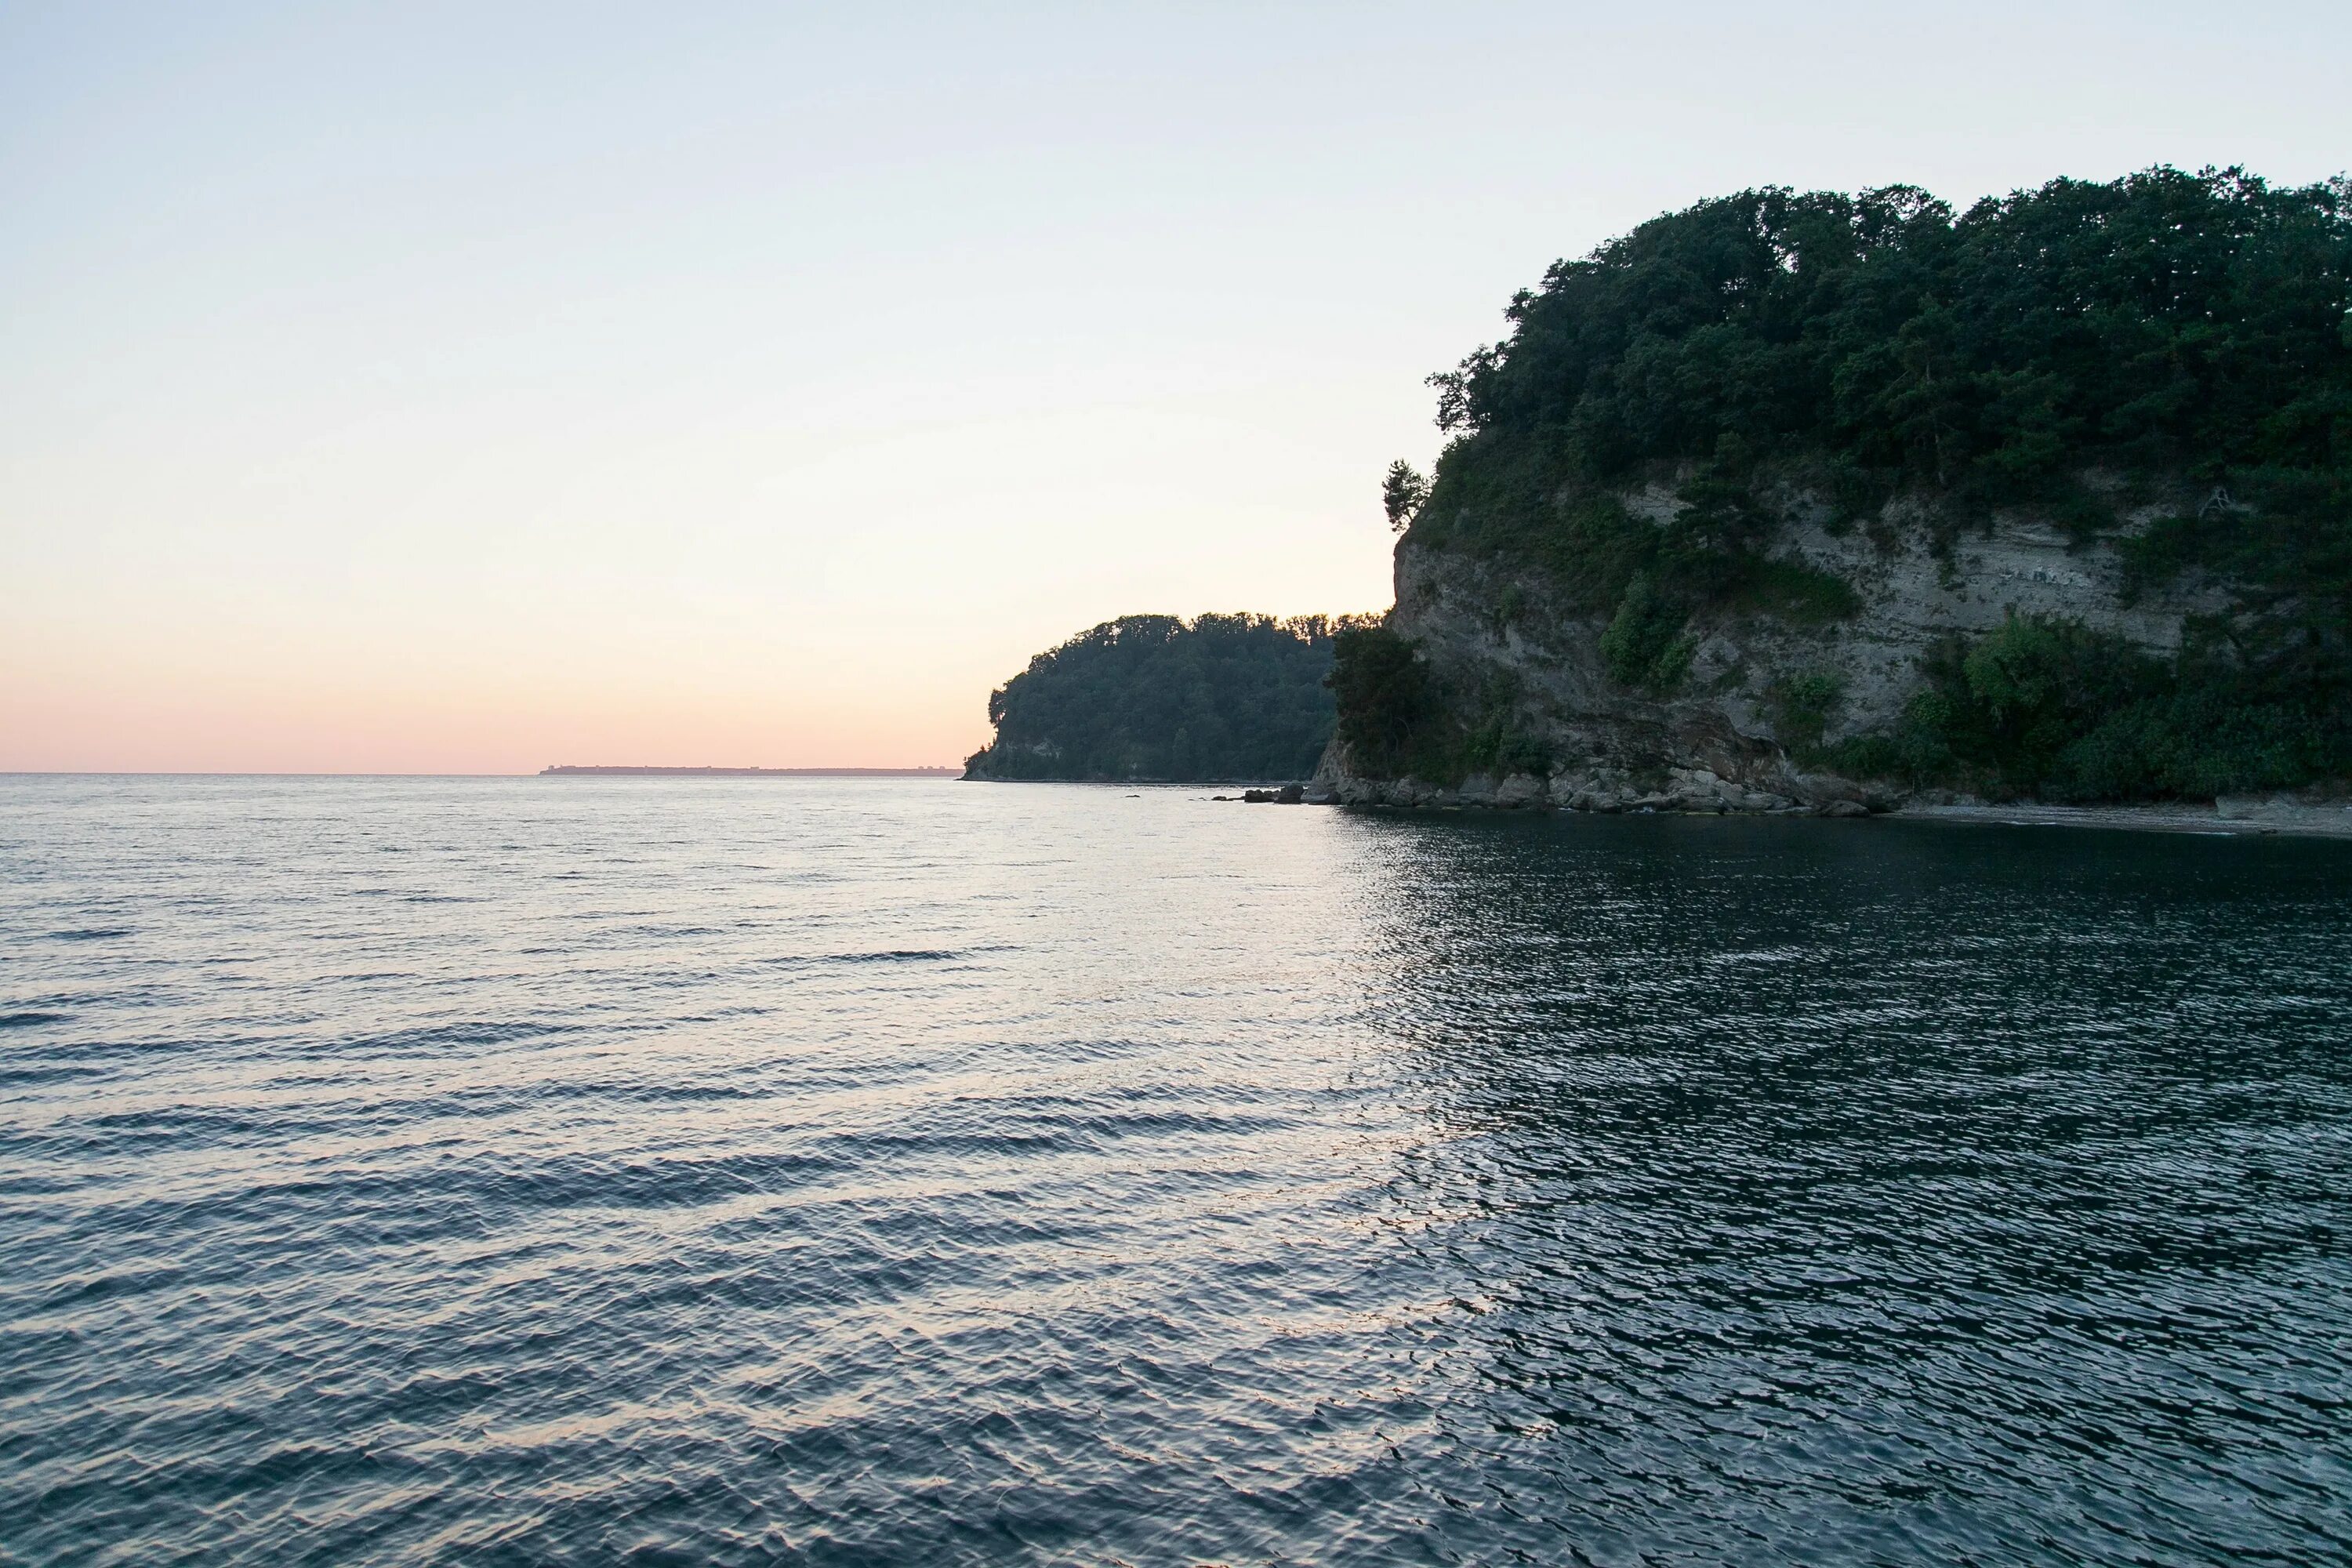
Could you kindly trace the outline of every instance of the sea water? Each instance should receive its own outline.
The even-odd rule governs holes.
[[[2352,1553],[2352,844],[1920,823],[1384,814],[1211,802],[1208,791],[850,780],[14,778],[0,788],[0,1563],[2315,1563]]]

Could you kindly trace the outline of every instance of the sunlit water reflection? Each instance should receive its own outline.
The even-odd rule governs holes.
[[[1423,817],[1211,804],[1199,793],[870,781],[9,779],[0,795],[0,1563],[2314,1562],[2352,1555],[2352,846],[1885,823]]]

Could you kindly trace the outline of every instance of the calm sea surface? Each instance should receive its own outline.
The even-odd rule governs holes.
[[[1208,803],[1202,792],[880,781],[15,779],[0,788],[0,1563],[2342,1563],[2352,1560],[2352,844],[1874,822],[1408,816]]]

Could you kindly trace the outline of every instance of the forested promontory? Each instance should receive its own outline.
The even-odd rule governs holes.
[[[967,778],[1007,780],[1176,781],[1272,781],[1303,779],[1313,771],[1332,732],[1335,705],[1326,680],[1332,665],[1334,630],[1354,623],[1315,616],[1277,619],[1265,616],[1208,614],[1191,620],[1166,615],[1135,615],[1103,623],[1036,657],[988,700],[995,740],[968,762]]]
[[[2196,797],[2307,785],[2352,774],[2352,184],[2275,187],[2245,172],[2158,169],[2106,183],[2065,179],[1959,209],[1912,186],[1845,194],[1755,189],[1655,218],[1580,258],[1559,262],[1507,308],[1507,335],[1433,378],[1446,447],[1426,480],[1400,463],[1384,488],[1398,542],[1398,604],[1383,624],[1339,638],[1339,741],[1328,771],[1349,798],[1426,798],[1468,785],[1580,804],[1667,795],[1737,804],[1948,794],[2087,801]]]

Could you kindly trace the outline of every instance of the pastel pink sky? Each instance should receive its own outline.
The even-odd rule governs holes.
[[[1375,610],[1389,602],[1389,538],[1374,498],[1387,462],[1434,457],[1426,374],[1498,334],[1510,292],[1653,213],[1759,183],[1844,188],[1909,180],[1960,203],[2058,175],[2237,161],[2283,183],[2335,174],[2352,149],[2352,12],[2318,5],[2011,6],[1214,5],[638,9],[475,5],[352,8],[28,4],[0,15],[0,770],[525,772],[551,763],[911,765],[956,762],[986,739],[985,697],[1037,650],[1123,612]]]

